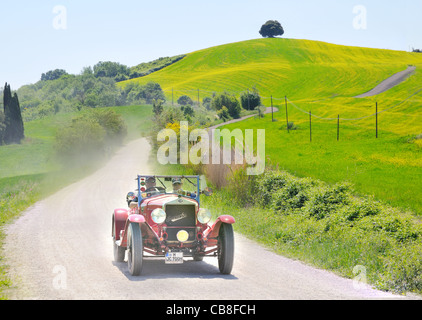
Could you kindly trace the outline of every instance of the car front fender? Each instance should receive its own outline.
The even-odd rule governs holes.
[[[115,209],[113,214],[112,221],[112,235],[115,235],[115,240],[120,240],[120,233],[125,227],[127,218],[129,213],[127,209]]]
[[[219,233],[220,228],[222,224],[234,224],[235,222],[235,218],[229,215],[221,215],[223,216],[219,216],[211,227],[212,228],[207,229],[207,231],[203,235],[209,239],[217,238]]]
[[[128,221],[132,223],[145,223],[146,221],[144,216],[142,215],[137,214],[133,214],[128,217]]]

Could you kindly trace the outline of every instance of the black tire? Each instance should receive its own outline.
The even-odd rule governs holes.
[[[203,255],[195,254],[193,256],[193,260],[196,261],[203,261],[204,256]]]
[[[124,261],[126,248],[118,246],[116,243],[115,226],[113,220],[113,247],[114,261],[117,262],[122,262]]]
[[[117,262],[122,262],[124,261],[126,249],[117,245],[115,242],[115,237],[113,237],[113,245],[114,261]]]
[[[128,255],[128,267],[129,271],[132,276],[138,276],[141,274],[143,262],[143,246],[141,229],[139,224],[135,223],[130,223],[128,230],[127,242],[128,241],[127,245]]]
[[[223,223],[220,227],[218,239],[218,262],[220,273],[225,274],[230,274],[232,270],[233,266],[234,258],[234,234],[232,225]]]

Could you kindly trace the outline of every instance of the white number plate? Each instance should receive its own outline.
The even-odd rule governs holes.
[[[167,252],[165,256],[165,263],[168,264],[182,264],[183,262],[183,252]]]

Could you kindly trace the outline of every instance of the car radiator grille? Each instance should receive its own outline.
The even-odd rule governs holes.
[[[195,226],[196,226],[195,205],[166,205],[166,222],[167,227],[168,241],[177,241],[177,233],[181,230],[185,230],[189,233],[189,237],[188,241],[193,241],[196,239]]]
[[[165,223],[166,223],[168,227],[196,227],[195,210],[195,205],[167,205],[165,210],[166,212],[166,219]]]

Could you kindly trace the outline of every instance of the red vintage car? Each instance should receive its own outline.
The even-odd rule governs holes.
[[[211,213],[206,209],[200,207],[200,194],[209,195],[209,189],[201,189],[201,176],[158,176],[138,175],[136,180],[138,187],[136,192],[129,192],[126,199],[128,203],[128,209],[115,209],[112,216],[112,230],[114,257],[116,262],[124,262],[126,250],[128,266],[131,275],[136,276],[141,274],[144,255],[163,257],[166,264],[178,264],[183,263],[185,257],[191,257],[196,261],[201,261],[206,256],[214,256],[218,258],[219,271],[223,274],[230,274],[232,270],[234,257],[234,242],[233,225],[236,221],[232,216],[226,215],[219,216],[211,225]],[[178,186],[178,182],[183,181],[194,187],[196,191],[188,192],[181,190],[172,190],[171,185]]]

